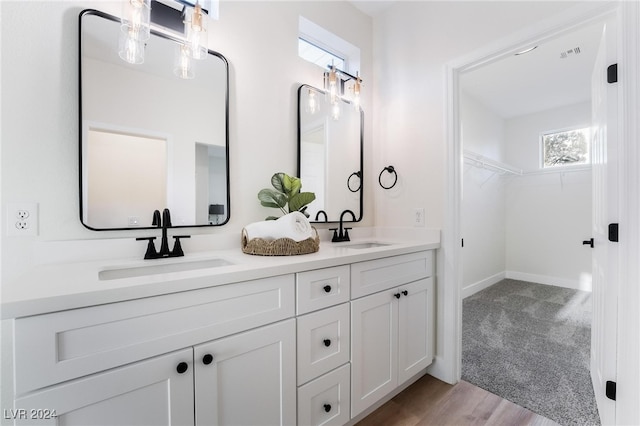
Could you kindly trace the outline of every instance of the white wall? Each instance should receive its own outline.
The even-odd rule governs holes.
[[[463,258],[463,297],[487,287],[503,278],[506,269],[505,256],[505,224],[506,220],[504,178],[490,170],[477,167],[470,162],[465,162],[463,174],[463,195],[461,207],[461,230],[464,241]],[[497,161],[503,160],[504,142],[504,120],[480,102],[462,92],[460,108],[462,132],[462,144],[464,149]]]
[[[2,165],[1,169],[3,217],[2,283],[35,264],[65,255],[64,250],[49,249],[50,243],[69,242],[82,243],[81,255],[85,258],[105,257],[106,238],[130,238],[130,254],[143,256],[144,247],[133,240],[138,236],[149,235],[150,231],[117,231],[96,232],[85,229],[79,221],[78,190],[78,13],[85,8],[94,8],[117,15],[121,12],[119,3],[88,1],[2,1],[2,68]],[[338,35],[361,49],[361,74],[369,88],[373,87],[372,77],[372,23],[370,18],[346,2],[293,1],[289,2],[264,1],[248,2],[221,1],[220,20],[209,24],[209,48],[223,54],[230,62],[230,144],[231,218],[228,224],[219,228],[190,228],[188,233],[208,237],[207,248],[219,247],[224,236],[236,237],[246,223],[261,220],[272,211],[260,206],[256,195],[261,188],[270,186],[271,174],[280,171],[296,175],[296,129],[297,87],[303,83],[322,87],[322,69],[297,57],[298,15],[304,16]],[[39,202],[39,237],[5,237],[6,204],[16,202]],[[365,114],[365,170],[371,171],[372,95],[365,90],[362,95]],[[362,225],[373,225],[373,190],[365,187],[365,211]],[[193,240],[183,242],[186,253],[198,242]]]
[[[507,216],[506,221],[506,240],[507,250],[506,265],[508,277],[586,290],[591,290],[591,250],[581,242],[591,237],[592,215],[591,170],[577,172],[527,173],[521,177],[510,178],[506,193]],[[540,170],[540,133],[578,127],[591,127],[591,104],[587,102],[579,104],[507,120],[505,124],[506,152],[506,162],[529,172]]]

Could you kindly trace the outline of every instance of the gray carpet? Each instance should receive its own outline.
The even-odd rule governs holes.
[[[576,290],[507,279],[463,300],[462,379],[478,386],[563,425],[600,425],[589,371],[590,351],[591,293]]]

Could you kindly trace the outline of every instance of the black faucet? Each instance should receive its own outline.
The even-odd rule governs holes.
[[[324,215],[324,222],[328,222],[328,218],[326,212],[323,210],[319,210],[316,215],[315,217],[315,221],[319,221],[319,218],[321,214]]]
[[[356,219],[355,214],[350,210],[347,209],[342,212],[340,216],[339,229],[339,234],[337,228],[331,228],[330,231],[334,231],[332,242],[341,242],[350,241],[350,236],[349,238],[348,230],[353,228],[343,228],[343,224],[344,216],[347,213],[351,214],[353,220],[355,223]]]
[[[144,259],[155,259],[167,257],[177,257],[184,256],[180,241],[181,238],[190,238],[190,235],[177,235],[172,237],[175,239],[173,250],[169,250],[167,231],[168,228],[172,227],[169,208],[165,208],[162,214],[162,220],[161,218],[159,210],[155,210],[153,214],[152,226],[162,228],[162,238],[160,252],[156,251],[154,241],[157,237],[144,237],[136,238],[136,240],[147,240],[148,244]]]

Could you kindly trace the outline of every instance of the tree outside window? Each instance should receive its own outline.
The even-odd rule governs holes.
[[[542,135],[543,155],[543,168],[548,168],[561,166],[590,164],[589,145],[589,128],[580,129],[544,134]]]

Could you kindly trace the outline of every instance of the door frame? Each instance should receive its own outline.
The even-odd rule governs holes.
[[[621,89],[619,116],[621,133],[619,139],[621,184],[619,189],[621,226],[620,231],[620,279],[618,321],[618,371],[625,371],[624,378],[618,373],[618,395],[616,409],[618,422],[633,424],[640,423],[640,408],[637,403],[640,392],[640,367],[637,362],[640,356],[640,337],[637,331],[640,326],[640,291],[634,283],[640,283],[640,195],[640,148],[635,141],[640,141],[640,83],[640,79],[624,77],[640,75],[640,67],[640,25],[640,5],[635,2],[614,2],[596,5],[587,2],[465,56],[445,65],[445,122],[447,158],[445,221],[442,236],[441,259],[439,263],[444,284],[443,306],[437,318],[445,326],[439,327],[438,348],[436,362],[429,373],[450,383],[459,382],[461,375],[462,302],[461,204],[462,200],[462,148],[461,144],[459,87],[460,75],[513,54],[527,47],[575,30],[580,27],[615,16],[621,36],[619,50],[620,63],[618,69],[624,85]]]

